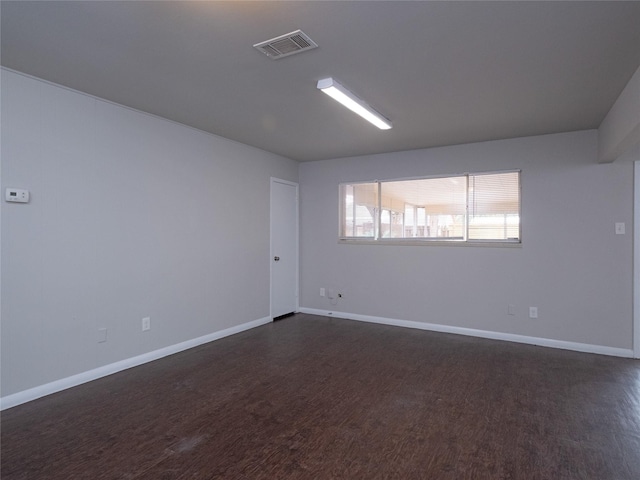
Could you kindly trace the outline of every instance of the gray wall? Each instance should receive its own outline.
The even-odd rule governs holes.
[[[2,336],[1,351],[3,396],[204,335],[269,316],[269,198],[270,176],[297,182],[297,163],[287,159],[2,69],[2,194],[6,187],[29,188],[33,197],[30,204],[2,204]],[[97,329],[108,328],[108,342],[97,343]],[[151,316],[152,330],[142,333],[141,318]]]
[[[300,164],[301,222],[301,307],[444,325],[626,349],[632,348],[632,240],[633,166],[631,162],[597,164],[597,130],[579,132]],[[502,170],[522,169],[522,228],[523,242],[521,247],[348,245],[338,243],[338,183],[345,182]],[[318,294],[321,287],[333,288],[345,295],[335,306]],[[614,222],[626,222],[627,235],[615,235]],[[528,306],[538,306],[539,319],[528,319]],[[516,316],[507,315],[507,304],[516,305]]]

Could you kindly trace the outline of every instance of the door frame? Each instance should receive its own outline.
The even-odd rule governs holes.
[[[274,255],[273,246],[273,222],[272,220],[273,196],[274,183],[278,183],[294,187],[296,200],[295,205],[295,295],[295,312],[299,312],[299,299],[300,295],[299,276],[299,199],[299,184],[297,183],[281,179],[274,177],[270,177],[269,228],[269,271],[270,277],[269,300],[269,316],[273,322],[273,303],[272,299],[273,291],[273,268],[274,264],[273,259]]]
[[[634,185],[633,244],[633,336],[633,356],[640,359],[640,160],[634,162]]]

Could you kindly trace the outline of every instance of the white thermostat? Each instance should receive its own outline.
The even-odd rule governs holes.
[[[28,190],[13,188],[6,188],[6,194],[5,198],[7,202],[28,203],[30,195]]]

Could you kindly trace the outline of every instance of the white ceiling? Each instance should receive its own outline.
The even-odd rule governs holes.
[[[640,64],[640,2],[481,2],[320,1],[270,2],[57,2],[1,1],[1,65],[301,161],[316,160],[542,134],[597,128],[613,103]],[[393,121],[393,129],[381,132],[316,90],[317,80],[331,75]],[[300,28],[320,46],[316,49],[274,61],[255,50],[251,45]]]

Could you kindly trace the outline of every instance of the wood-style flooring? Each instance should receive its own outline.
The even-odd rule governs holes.
[[[138,479],[588,479],[609,480],[640,479],[640,361],[632,360],[300,314],[4,411],[1,416],[1,480]]]

